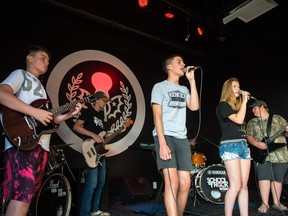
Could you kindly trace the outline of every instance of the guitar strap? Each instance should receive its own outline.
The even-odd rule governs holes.
[[[272,122],[273,114],[270,113],[268,118],[267,127],[267,137],[270,137],[271,129]]]

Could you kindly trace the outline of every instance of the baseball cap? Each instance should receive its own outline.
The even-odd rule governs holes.
[[[98,91],[94,94],[94,98],[96,99],[100,99],[104,101],[110,101],[112,100],[108,97],[107,96],[104,92],[100,91]]]
[[[265,101],[259,100],[257,100],[253,102],[252,105],[248,106],[252,108],[253,108],[257,106],[261,107],[259,106],[265,106],[263,107],[267,108],[267,103]]]

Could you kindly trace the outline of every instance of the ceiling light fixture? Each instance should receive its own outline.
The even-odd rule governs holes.
[[[239,6],[229,12],[229,15],[223,18],[223,23],[226,24],[233,20],[237,18],[247,23],[248,22],[252,20],[266,12],[272,9],[278,5],[277,3],[272,0],[248,0]]]
[[[202,27],[198,26],[197,29],[197,34],[202,37],[204,34],[204,29]]]
[[[139,7],[144,8],[146,8],[148,6],[149,2],[149,0],[138,0],[138,3]]]
[[[165,15],[165,17],[169,19],[173,19],[174,18],[174,14],[171,12],[166,12]]]
[[[173,19],[175,15],[174,14],[171,10],[171,9],[169,6],[168,11],[167,10],[164,14],[165,17],[169,19]]]

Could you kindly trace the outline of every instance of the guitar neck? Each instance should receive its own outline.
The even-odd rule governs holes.
[[[114,133],[105,139],[104,142],[106,144],[110,141],[116,136],[121,133],[121,132],[124,128],[124,126],[121,126],[121,127],[117,129]]]
[[[73,108],[75,108],[78,103],[84,104],[90,101],[91,97],[91,95],[88,95],[90,96],[77,100],[76,100],[72,102],[58,107],[54,109],[51,109],[50,112],[52,112],[54,116],[59,115],[63,113],[72,109]]]
[[[286,124],[285,126],[270,137],[267,139],[267,143],[271,143],[272,142],[286,130]]]

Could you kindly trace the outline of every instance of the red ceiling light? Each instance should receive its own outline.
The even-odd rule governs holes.
[[[170,7],[168,9],[164,14],[164,16],[168,19],[173,19],[175,15],[172,11]]]
[[[203,36],[204,34],[204,29],[200,27],[197,27],[197,33],[199,36]]]
[[[149,0],[138,0],[138,3],[139,7],[144,8],[146,8],[148,6],[149,2]]]
[[[168,19],[173,19],[175,15],[172,11],[170,5],[166,11],[165,9],[164,16]]]
[[[169,19],[173,19],[174,17],[174,13],[173,13],[170,11],[166,12],[165,12],[164,16]]]

